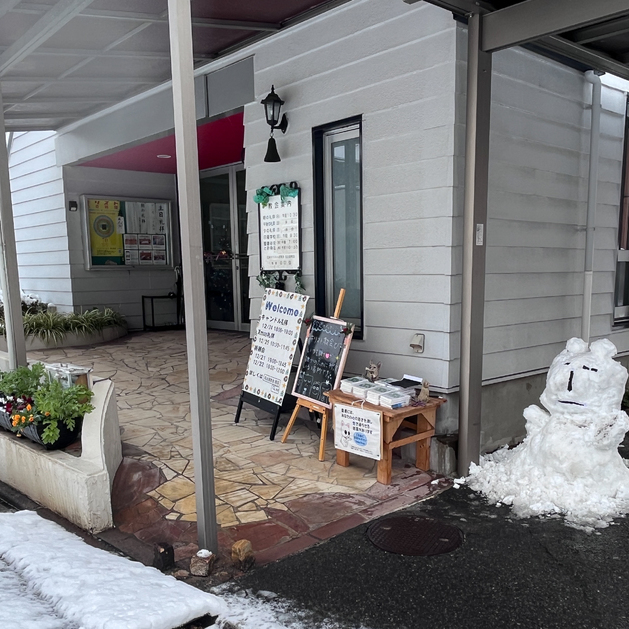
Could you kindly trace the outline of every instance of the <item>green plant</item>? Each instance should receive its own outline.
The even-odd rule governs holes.
[[[61,313],[49,311],[42,311],[24,314],[23,319],[25,335],[37,338],[47,343],[52,343],[60,341],[70,332],[85,335],[99,332],[105,328],[114,325],[123,326],[125,322],[124,317],[110,308],[105,308],[102,312],[97,309],[92,309],[79,313]],[[0,317],[0,333],[6,334],[4,319]]]
[[[295,292],[299,294],[303,294],[305,291],[305,286],[304,286],[302,277],[301,270],[297,270],[294,275],[295,287]]]
[[[43,425],[43,430],[41,435],[42,441],[46,444],[54,443],[60,436],[59,422],[63,423],[69,430],[73,430],[77,420],[93,410],[94,406],[90,403],[94,393],[82,385],[72,385],[65,389],[57,379],[50,379],[35,392],[34,398],[35,408],[31,422]]]
[[[256,278],[259,284],[263,288],[275,288],[276,284],[279,280],[279,273],[276,271],[261,271],[259,275]]]
[[[27,399],[32,397],[37,390],[41,387],[45,372],[45,366],[41,363],[36,363],[31,366],[21,366],[12,371],[0,373],[0,392],[6,397]],[[11,413],[11,408],[6,410]]]

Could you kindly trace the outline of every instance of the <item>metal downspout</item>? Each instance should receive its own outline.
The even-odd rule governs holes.
[[[589,343],[590,337],[593,284],[593,262],[597,205],[598,170],[599,164],[600,119],[601,113],[601,82],[598,74],[591,70],[585,73],[585,78],[592,86],[591,124],[590,141],[590,156],[589,165],[586,233],[582,314],[581,336],[583,340]]]
[[[460,369],[458,469],[460,475],[467,476],[471,462],[478,463],[481,444],[482,384],[484,322],[486,237],[490,125],[491,95],[492,55],[480,50],[482,15],[475,14],[468,17],[467,94],[464,213],[463,240]]]

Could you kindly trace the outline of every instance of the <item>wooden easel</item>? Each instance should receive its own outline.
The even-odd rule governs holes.
[[[321,427],[321,432],[318,461],[324,461],[325,457],[325,446],[327,434],[328,420],[330,409],[318,403],[306,399],[298,398],[296,406],[291,416],[281,439],[281,443],[285,443],[292,429],[301,408],[306,408],[311,413],[316,412],[322,414]],[[336,319],[340,318],[340,314],[345,294],[345,290],[343,287],[340,291],[333,317],[332,318]]]

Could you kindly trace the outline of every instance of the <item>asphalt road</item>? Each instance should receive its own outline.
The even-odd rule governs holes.
[[[514,520],[507,507],[488,506],[482,498],[465,488],[449,490],[439,496],[399,513],[424,514],[458,526],[466,536],[460,548],[448,554],[430,557],[414,557],[391,554],[376,548],[366,537],[366,524],[301,553],[255,570],[238,581],[236,586],[252,592],[270,591],[308,611],[312,627],[321,627],[327,619],[347,628],[366,627],[373,629],[499,629],[516,627],[527,629],[629,629],[629,521],[620,518],[616,524],[591,535],[568,527],[557,519]]]

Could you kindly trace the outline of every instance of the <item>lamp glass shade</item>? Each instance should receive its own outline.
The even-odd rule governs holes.
[[[280,114],[281,108],[284,103],[274,91],[274,87],[273,85],[271,91],[261,102],[265,109],[265,115],[267,123],[273,128],[277,125],[280,119]]]
[[[281,160],[277,148],[276,142],[274,138],[270,137],[268,142],[266,154],[264,158],[264,162],[280,162]]]

